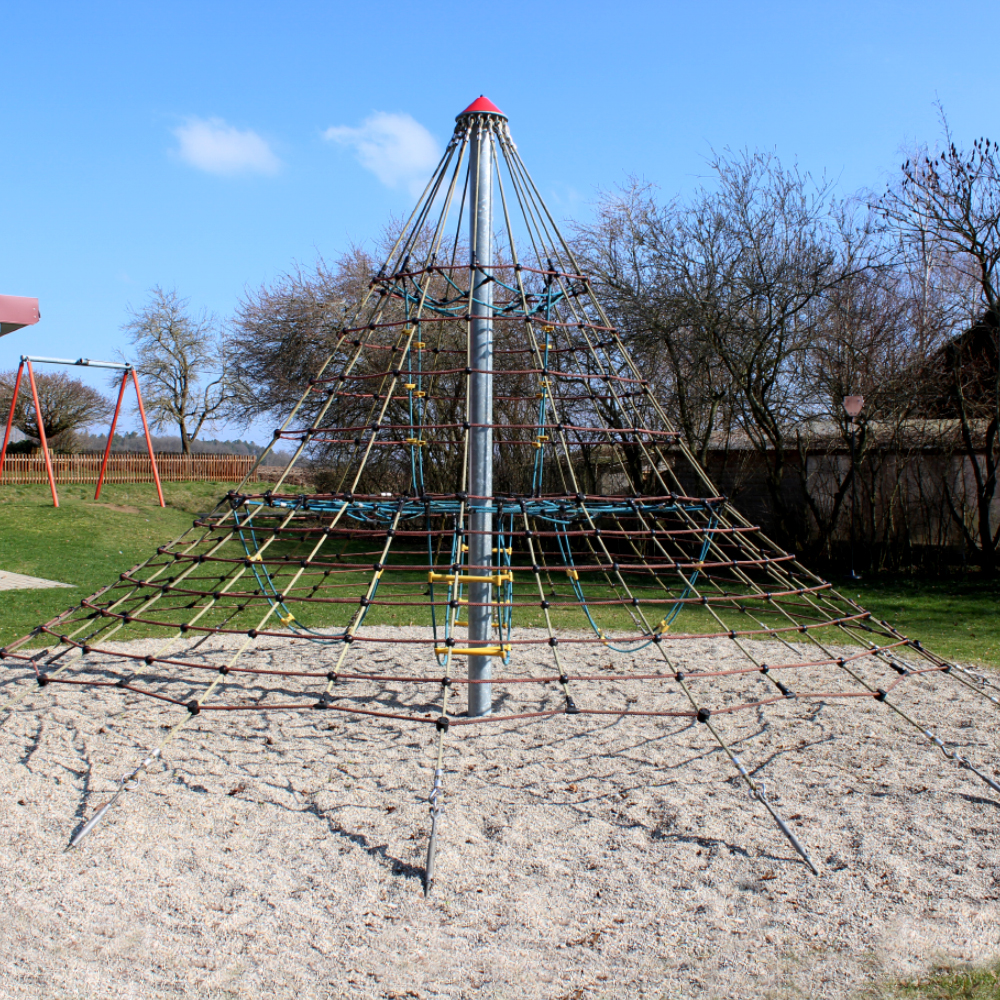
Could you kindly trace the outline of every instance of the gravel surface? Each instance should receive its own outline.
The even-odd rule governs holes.
[[[914,974],[938,959],[982,961],[1000,954],[1000,795],[944,757],[888,708],[870,699],[789,701],[712,718],[816,860],[820,877],[810,874],[761,805],[750,799],[705,726],[686,719],[582,715],[454,728],[445,737],[444,802],[434,891],[425,899],[422,884],[437,736],[433,727],[312,711],[203,713],[177,734],[162,756],[75,851],[66,843],[184,711],[119,689],[51,685],[37,690],[0,725],[0,997],[532,998],[849,997],[885,976]],[[892,698],[992,776],[1000,767],[995,707],[948,676],[908,677]],[[580,707],[626,703],[652,709],[684,709],[676,686],[603,681],[575,687]],[[685,671],[743,665],[728,640],[694,640],[675,650]],[[715,708],[761,696],[760,678],[722,677],[692,685]],[[262,641],[251,663],[276,668],[324,661],[329,651]],[[380,696],[388,710],[438,714],[407,687],[389,685]],[[610,655],[602,648],[567,649],[572,668],[600,677]],[[503,707],[561,706],[560,690],[532,687]],[[843,690],[834,668],[795,675],[801,690]],[[406,668],[405,647],[367,646],[367,662]],[[22,665],[3,672],[0,699],[28,684]],[[771,663],[789,662],[788,650],[755,643]],[[176,696],[179,684],[150,674],[146,682]],[[269,679],[295,693],[297,682]],[[188,657],[213,653],[208,643]]]

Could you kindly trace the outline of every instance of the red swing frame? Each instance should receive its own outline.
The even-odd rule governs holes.
[[[23,373],[26,367],[38,424],[39,436],[54,505],[58,509],[59,503],[52,465],[42,421],[39,400],[32,363],[43,363],[104,368],[123,371],[122,378],[96,488],[95,499],[99,499],[111,450],[112,443],[126,388],[130,376],[135,388],[138,407],[142,422],[149,457],[160,506],[165,508],[165,502],[136,371],[130,364],[98,361],[83,358],[76,360],[25,356],[21,357],[17,374],[0,456],[0,477],[1,481]]]

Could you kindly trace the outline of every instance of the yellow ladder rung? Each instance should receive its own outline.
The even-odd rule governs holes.
[[[406,444],[417,447],[421,447],[425,446],[425,441],[421,439],[415,438],[408,438],[404,440]]]
[[[415,398],[423,398],[426,396],[426,392],[421,390],[415,392],[414,395]]]
[[[511,645],[507,644],[497,645],[475,647],[458,647],[436,646],[435,651],[437,655],[447,655],[449,651],[454,655],[461,656],[495,656],[500,657],[504,656],[511,651]]]
[[[417,341],[413,346],[417,349],[423,349],[426,347],[426,343],[423,341]]]
[[[579,575],[577,571],[569,569],[571,570],[565,570],[569,578],[575,580],[579,580]]]
[[[513,572],[503,572],[491,575],[482,575],[444,574],[432,572],[428,573],[428,582],[433,583],[437,582],[458,583],[489,583],[498,586],[505,582],[513,582]]]
[[[279,617],[280,622],[285,626],[289,626],[291,623],[296,621],[296,620],[293,614],[289,613],[288,615]]]
[[[495,547],[491,550],[493,554],[501,551],[509,555],[513,554],[512,553],[512,547],[507,547],[499,549]],[[467,546],[463,546],[463,550],[467,550]]]
[[[404,388],[408,390],[412,390],[416,388],[416,383],[405,383]]]

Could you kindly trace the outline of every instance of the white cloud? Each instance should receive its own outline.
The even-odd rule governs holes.
[[[412,195],[420,194],[441,154],[438,144],[430,132],[408,114],[377,112],[368,117],[358,129],[346,126],[329,127],[324,133],[324,138],[352,149],[361,165],[372,172],[385,185],[392,188],[405,187]]]
[[[182,160],[197,168],[214,174],[229,175],[248,173],[274,174],[281,168],[281,162],[271,149],[268,142],[251,129],[241,130],[217,118],[205,119],[191,118],[183,125],[172,130],[179,142],[178,154]]]

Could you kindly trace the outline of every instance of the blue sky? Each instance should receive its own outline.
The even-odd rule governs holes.
[[[586,218],[597,194],[635,174],[659,185],[664,197],[689,193],[703,178],[710,149],[760,147],[834,180],[844,194],[863,186],[881,188],[898,164],[903,143],[937,140],[935,100],[942,101],[960,143],[984,134],[999,139],[1000,78],[992,67],[1000,6],[989,2],[909,3],[670,2],[457,4],[430,0],[417,4],[210,2],[46,3],[3,5],[4,62],[0,85],[0,293],[38,296],[43,317],[38,326],[0,339],[0,370],[15,367],[20,353],[107,358],[126,346],[120,330],[128,304],[141,305],[153,284],[175,287],[195,305],[227,316],[243,293],[294,266],[366,241],[411,207],[412,190],[450,134],[455,114],[483,92],[508,115],[518,148],[557,218]]]

